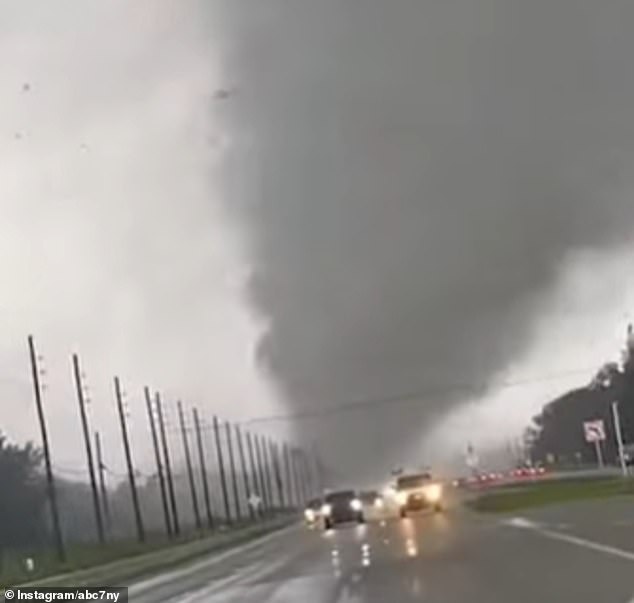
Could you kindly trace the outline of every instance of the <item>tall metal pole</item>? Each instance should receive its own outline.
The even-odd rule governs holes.
[[[108,529],[111,529],[111,519],[110,510],[107,491],[105,483],[105,472],[106,468],[103,460],[101,442],[99,432],[95,432],[94,434],[97,465],[98,470],[102,508],[104,513],[105,523]]]
[[[289,502],[289,507],[298,506],[294,500],[293,493],[293,487],[289,454],[288,445],[284,442],[283,449],[283,458],[285,474],[286,486]]]
[[[160,431],[164,462],[172,516],[172,525],[174,533],[177,537],[180,533],[180,527],[178,511],[173,482],[168,442],[167,438],[160,394],[156,391],[155,396],[155,402]]]
[[[294,471],[296,492],[297,496],[298,505],[300,508],[306,503],[307,499],[305,494],[301,471],[299,464],[298,450],[296,448],[291,450],[291,459]]]
[[[190,454],[187,436],[183,411],[182,402],[178,400],[177,404],[185,458],[192,502],[192,507],[194,515],[196,528],[201,531],[202,526],[198,503],[197,494],[194,479],[193,471]]]
[[[260,504],[258,511],[260,515],[263,515],[263,497],[260,485],[258,483],[258,473],[254,453],[253,443],[251,435],[248,431],[246,434],[247,445],[250,462],[253,488],[253,492],[257,492],[259,494]]]
[[[145,533],[138,496],[128,434],[126,421],[123,407],[121,387],[119,377],[114,378],[115,393],[119,416],[125,457],[132,500],[137,531],[137,535],[139,542],[145,542]]]
[[[167,493],[159,447],[156,427],[154,417],[154,413],[152,405],[152,401],[149,388],[145,386],[144,391],[153,447],[154,451],[157,475],[159,486],[164,518],[166,533],[170,539],[173,535],[167,497]]]
[[[270,511],[270,507],[269,500],[267,490],[265,484],[264,472],[263,468],[261,450],[258,436],[254,434],[254,441],[260,487],[262,500],[263,500],[263,507],[266,512]]]
[[[231,515],[227,485],[222,448],[220,438],[219,425],[217,416],[213,416],[213,427],[215,439],[218,464],[221,482],[221,487],[222,491],[226,522],[230,524],[232,520]]]
[[[235,426],[237,444],[244,484],[245,494],[247,500],[250,501],[251,494],[251,490],[244,449],[241,431],[239,425]],[[254,520],[254,510],[252,504],[249,501],[248,507],[248,512],[251,520]]]
[[[99,543],[105,544],[105,536],[96,479],[92,453],[90,433],[85,405],[84,393],[79,358],[77,354],[73,354],[72,359],[73,370],[77,396],[80,412],[88,468],[92,495],[95,518],[97,535]]]
[[[304,479],[305,489],[305,496],[307,500],[311,498],[313,493],[311,474],[310,469],[306,455],[301,448],[299,452],[300,457],[300,461],[302,468],[302,474]]]
[[[232,432],[230,423],[227,421],[225,424],[226,436],[228,449],[230,469],[231,470],[233,495],[235,514],[238,521],[240,521],[242,517],[239,495],[238,482],[235,461],[232,442]]]
[[[270,503],[271,510],[274,511],[275,509],[274,492],[269,459],[269,452],[266,438],[262,437],[261,442],[262,446],[262,450],[263,460],[266,482],[266,486]]]
[[[199,417],[197,409],[193,407],[193,419],[195,428],[198,451],[199,459],[199,463],[201,475],[206,513],[207,523],[209,529],[214,529],[214,521],[211,507],[211,503],[206,466],[205,457],[203,446]]]
[[[283,487],[279,465],[278,452],[276,444],[270,440],[269,443],[270,453],[272,465],[274,481],[277,488],[277,491],[280,508],[285,508],[285,502],[283,490]]]
[[[47,485],[47,491],[51,514],[55,545],[58,557],[62,562],[66,560],[66,553],[61,530],[58,505],[53,473],[52,469],[50,451],[46,423],[43,409],[38,361],[33,336],[29,335],[28,340],[31,368],[35,399],[41,434]]]
[[[314,489],[318,492],[323,491],[323,467],[318,453],[316,447],[315,443],[313,443],[311,457],[314,470],[315,480]]]

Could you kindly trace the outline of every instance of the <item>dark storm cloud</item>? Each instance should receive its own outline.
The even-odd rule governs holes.
[[[255,260],[251,295],[270,323],[259,356],[288,392],[290,411],[313,409],[343,401],[462,383],[481,384],[523,349],[535,309],[535,297],[551,288],[563,259],[578,248],[619,243],[634,225],[634,205],[630,175],[634,161],[634,41],[630,32],[634,6],[627,2],[472,0],[371,0],[265,1],[254,3],[232,2],[226,6],[227,71],[238,91],[225,108],[233,125],[235,150],[229,186],[252,233]],[[438,414],[461,400],[464,394],[428,396],[418,402],[298,424],[312,434],[332,464],[335,452],[346,451],[349,467],[358,466],[370,453],[387,466],[418,440]]]

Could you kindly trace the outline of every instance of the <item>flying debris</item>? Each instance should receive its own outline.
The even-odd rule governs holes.
[[[226,100],[233,96],[233,95],[235,91],[234,89],[222,89],[222,88],[215,91],[214,95],[214,99],[217,100]]]

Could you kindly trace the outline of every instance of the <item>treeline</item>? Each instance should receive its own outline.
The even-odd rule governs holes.
[[[526,433],[526,441],[527,449],[533,462],[568,464],[590,464],[596,462],[596,452],[594,446],[584,441],[583,422],[602,419],[606,429],[606,440],[601,444],[606,462],[616,464],[618,457],[617,445],[612,410],[612,403],[618,401],[622,435],[625,444],[634,443],[634,332],[631,325],[628,329],[627,338],[620,363],[610,362],[601,367],[589,385],[568,392],[547,404],[533,420]]]

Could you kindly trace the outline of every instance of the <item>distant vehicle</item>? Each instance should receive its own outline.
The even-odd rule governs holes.
[[[363,509],[363,504],[357,493],[353,490],[344,490],[329,493],[325,496],[321,511],[324,522],[324,526],[327,530],[333,528],[336,524],[350,522],[365,523],[365,517]]]
[[[505,477],[503,473],[495,472],[489,472],[485,473],[480,473],[477,477],[477,481],[481,484],[485,484],[487,485],[494,484],[503,480]]]
[[[399,513],[402,518],[406,517],[408,512],[421,510],[431,508],[438,513],[444,509],[443,502],[443,488],[441,484],[433,480],[431,473],[427,472],[422,473],[408,474],[399,476],[396,482],[396,498],[399,505]]]
[[[524,478],[528,477],[530,478],[544,475],[546,473],[546,469],[542,466],[528,467],[530,466],[521,466],[511,471],[511,477],[518,478]]]
[[[321,516],[321,511],[323,503],[321,499],[313,499],[307,503],[304,513],[304,517],[306,522],[309,526],[314,526],[320,520]]]
[[[368,507],[372,506],[380,508],[384,504],[382,495],[378,491],[372,490],[367,491],[363,491],[359,493],[359,498],[365,507],[368,506]]]
[[[363,491],[359,493],[359,498],[362,503],[364,515],[367,519],[373,520],[385,518],[388,510],[388,503],[382,494],[374,490],[369,490],[367,491]]]

